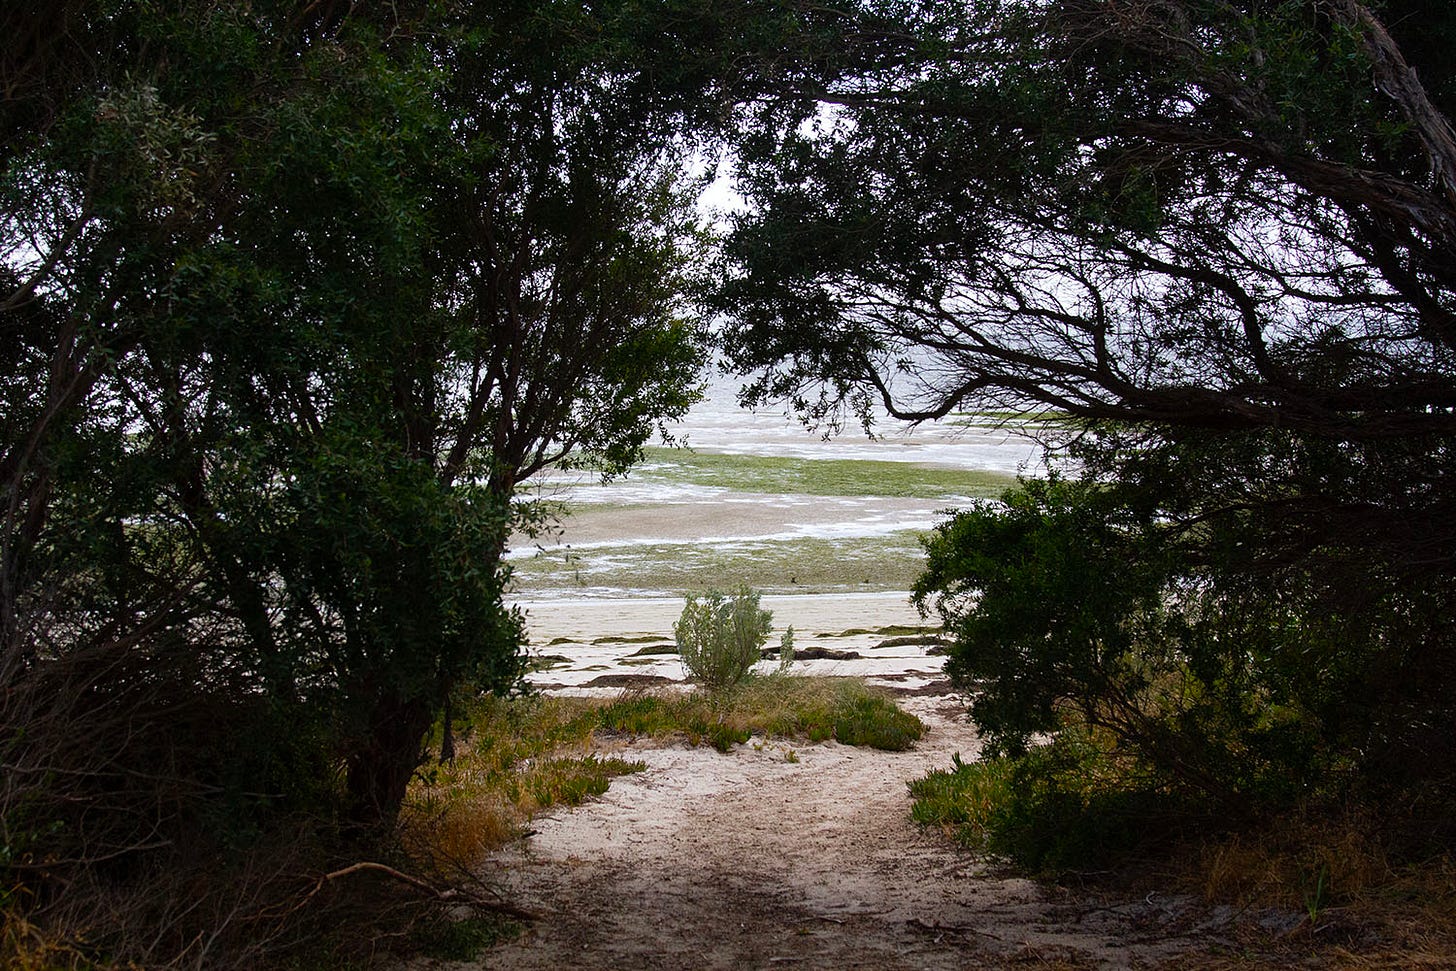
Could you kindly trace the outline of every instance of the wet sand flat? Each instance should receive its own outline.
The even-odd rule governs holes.
[[[650,678],[676,682],[686,678],[679,659],[669,651],[673,645],[672,626],[682,612],[682,598],[561,599],[519,601],[527,616],[534,656],[549,659],[549,665],[531,675],[532,683],[545,690],[582,689],[606,675],[630,675],[640,682]],[[795,650],[806,653],[817,649],[850,656],[796,660],[794,670],[803,674],[860,676],[872,681],[913,689],[940,679],[944,659],[931,654],[934,644],[902,642],[920,640],[914,634],[933,630],[934,624],[921,619],[904,592],[765,596],[761,606],[772,611],[775,625],[768,644],[776,646],[785,627],[793,625]],[[607,693],[621,689],[623,681],[618,677],[600,689]]]
[[[883,535],[902,530],[928,531],[941,517],[947,501],[864,496],[832,497],[806,495],[775,495],[719,490],[711,494],[686,500],[674,499],[638,505],[593,504],[576,507],[551,535],[534,538],[516,536],[514,560],[530,557],[541,549],[552,551],[661,542],[728,542],[746,540],[785,540],[806,537],[832,538]]]

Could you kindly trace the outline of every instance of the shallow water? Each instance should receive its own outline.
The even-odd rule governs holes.
[[[590,643],[592,630],[653,629],[669,637],[684,592],[746,584],[766,592],[778,626],[823,626],[825,618],[842,617],[844,629],[920,622],[905,593],[924,562],[919,540],[951,511],[998,494],[1020,472],[1039,473],[1041,446],[1017,430],[946,424],[909,427],[884,423],[873,440],[856,428],[829,439],[780,412],[739,408],[734,383],[718,378],[702,403],[669,433],[692,448],[691,454],[654,449],[645,464],[621,480],[603,484],[588,473],[555,473],[535,483],[536,496],[570,510],[557,531],[537,537],[517,536],[512,545],[513,595],[525,611],[536,648],[567,636],[579,649]]]

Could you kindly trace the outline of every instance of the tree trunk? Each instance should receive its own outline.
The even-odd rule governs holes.
[[[393,690],[385,689],[374,701],[365,733],[347,760],[346,786],[348,799],[348,819],[356,826],[373,829],[390,825],[396,819],[410,781],[420,761],[423,741],[434,714],[433,707],[424,698],[408,698]]]
[[[441,749],[439,759],[442,764],[453,762],[456,756],[456,749],[453,730],[453,708],[450,695],[447,689],[444,707]]]

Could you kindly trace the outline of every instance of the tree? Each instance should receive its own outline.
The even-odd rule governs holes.
[[[933,418],[980,406],[1054,408],[1083,419],[1137,423],[1161,436],[1275,431],[1334,443],[1364,486],[1281,498],[1281,508],[1325,537],[1359,533],[1373,550],[1415,572],[1443,570],[1456,546],[1448,461],[1453,425],[1453,187],[1450,121],[1456,86],[1432,39],[1456,29],[1445,6],[1388,4],[1389,31],[1367,7],[1353,2],[1244,4],[1215,0],[1154,0],[1113,6],[1069,2],[936,5],[920,9],[896,51],[881,49],[837,83],[799,94],[817,113],[817,132],[794,103],[776,102],[766,118],[778,126],[745,141],[742,183],[760,209],[740,220],[729,243],[732,275],[720,292],[737,361],[745,370],[764,369],[757,391],[803,398],[806,385],[824,379],[836,388],[824,405],[875,399],[900,418]]]
[[[744,143],[743,184],[762,211],[740,221],[731,244],[736,276],[724,292],[724,306],[734,307],[740,362],[775,366],[765,387],[790,388],[795,377],[838,375],[868,384],[894,413],[909,418],[938,417],[985,399],[1062,408],[1079,415],[1224,428],[1286,427],[1360,440],[1450,429],[1445,419],[1420,408],[1449,404],[1441,374],[1450,222],[1442,67],[1430,68],[1436,96],[1415,81],[1391,35],[1359,4],[1150,2],[1108,8],[1098,3],[970,4],[922,13],[920,45],[803,98],[830,108],[814,133],[792,123]],[[1415,331],[1423,354],[1389,352]],[[1425,22],[1411,18],[1402,25],[1430,36]]]
[[[522,673],[519,620],[501,604],[515,484],[548,463],[579,454],[612,472],[630,465],[656,426],[692,402],[701,350],[683,298],[689,221],[674,170],[674,114],[692,99],[619,101],[631,74],[596,15],[570,8],[480,12],[465,4],[358,11],[346,4],[212,4],[208,6],[72,4],[54,12],[69,28],[53,43],[41,24],[20,23],[0,65],[17,100],[5,104],[3,263],[4,447],[5,530],[0,535],[0,661],[8,698],[56,699],[55,671],[119,694],[110,710],[162,695],[159,738],[184,745],[193,735],[165,730],[166,707],[182,697],[207,698],[218,720],[239,716],[241,734],[344,764],[349,812],[360,823],[388,822],[400,803],[431,722],[455,687],[508,690]],[[207,773],[215,748],[177,771]],[[282,751],[254,753],[264,761],[290,762]],[[7,710],[12,725],[35,713]]]
[[[1075,535],[1115,560],[1129,549],[1172,548],[1179,561],[1143,578],[1142,593],[1103,603],[1102,632],[1147,622],[1149,604],[1252,604],[1249,616],[1279,619],[1280,645],[1157,625],[1181,665],[1202,650],[1229,665],[1254,654],[1277,659],[1240,686],[1245,701],[1295,675],[1309,680],[1301,724],[1348,735],[1338,750],[1398,752],[1397,762],[1419,770],[1421,748],[1453,726],[1452,642],[1438,621],[1456,588],[1456,494],[1453,490],[1456,191],[1452,132],[1456,79],[1441,52],[1456,27],[1448,6],[1418,2],[1165,0],[987,3],[911,5],[899,32],[864,19],[861,63],[831,84],[794,91],[759,112],[765,128],[744,140],[740,183],[756,207],[735,225],[720,302],[738,365],[759,374],[754,393],[794,397],[823,418],[874,402],[903,419],[940,418],[979,408],[1055,409],[1084,423],[1079,455],[1088,481],[1113,485]],[[955,527],[932,548],[955,626],[1006,606],[985,588],[1023,554],[1014,505],[1001,526]],[[985,664],[968,660],[992,629],[979,625],[962,652],[965,685],[995,677],[1003,701],[1033,686],[1009,653]],[[1389,715],[1335,729],[1320,695]],[[1005,562],[968,560],[992,534]],[[1061,623],[1048,596],[1029,626]],[[1060,548],[1055,530],[1025,540],[1038,550]],[[1323,616],[1347,626],[1343,650]]]
[[[1448,209],[1441,66],[1424,67],[1438,94],[1414,82],[1392,37],[1359,4],[1284,3],[1255,7],[1209,0],[1126,4],[1066,3],[938,5],[920,16],[920,45],[803,98],[832,108],[814,134],[792,124],[746,142],[743,184],[763,212],[742,220],[731,244],[737,272],[723,299],[734,312],[740,363],[776,367],[765,387],[791,388],[796,377],[836,374],[867,384],[898,416],[937,417],[988,398],[1019,405],[1049,405],[1090,417],[1161,421],[1221,428],[1289,427],[1360,439],[1449,429],[1443,416],[1421,414],[1421,406],[1448,404],[1438,356],[1388,352],[1415,328],[1421,350],[1444,348]],[[1402,25],[1429,37],[1425,21],[1409,18]]]
[[[635,50],[614,50],[622,24],[583,10],[541,11],[531,4],[463,13],[459,36],[449,35],[439,56],[454,66],[441,91],[455,122],[455,155],[447,161],[430,214],[436,244],[431,255],[437,307],[461,338],[439,350],[455,374],[442,473],[449,480],[470,470],[506,499],[519,481],[576,452],[609,474],[622,472],[640,457],[640,446],[666,420],[681,416],[694,399],[703,350],[686,303],[697,233],[690,189],[681,175],[691,141],[677,130],[679,116],[695,95],[689,90],[674,100],[632,89]]]
[[[157,751],[118,753],[108,772],[146,772],[146,757],[201,776],[248,774],[215,765],[230,741],[168,728],[166,712],[210,706],[215,720],[284,749],[251,753],[263,762],[290,762],[289,744],[317,746],[316,761],[341,748],[357,779],[366,764],[403,761],[354,726],[402,690],[429,712],[437,671],[497,657],[489,684],[509,686],[520,666],[494,568],[462,569],[452,548],[504,532],[509,512],[479,493],[443,493],[395,447],[387,390],[389,333],[427,304],[413,278],[423,240],[423,193],[404,174],[425,158],[437,115],[422,62],[388,56],[374,21],[340,19],[338,5],[117,6],[79,3],[66,8],[74,30],[51,47],[61,86],[37,88],[42,110],[13,112],[16,136],[6,144],[6,329],[17,337],[5,400],[4,669],[9,698],[68,694],[59,671],[114,695],[107,708],[133,712],[160,744],[190,749],[178,759]],[[272,722],[316,724],[323,731],[273,731]],[[380,130],[380,117],[398,119],[402,134]]]

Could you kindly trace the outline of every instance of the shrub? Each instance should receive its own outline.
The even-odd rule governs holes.
[[[1076,728],[1060,731],[1048,744],[1032,746],[1022,754],[966,763],[956,756],[950,769],[936,770],[909,784],[913,818],[920,823],[940,826],[966,847],[1007,858],[1028,871],[1048,873],[1099,868],[1134,850],[1147,850],[1177,842],[1191,823],[1205,821],[1204,806],[1186,794],[1171,794],[1105,744],[1106,740]]]
[[[760,608],[760,593],[743,585],[732,596],[711,590],[701,601],[689,593],[683,612],[674,626],[674,635],[684,665],[692,678],[711,691],[726,689],[743,681],[761,657],[771,624],[771,612]],[[781,646],[779,670],[784,672],[793,661],[792,628],[785,633]]]
[[[1325,568],[1259,553],[1269,524],[1168,498],[1140,483],[1028,482],[1001,505],[966,510],[939,527],[928,545],[928,569],[915,588],[922,608],[937,607],[952,639],[946,672],[965,694],[991,755],[1020,756],[1036,740],[1060,734],[1067,724],[1099,732],[1098,743],[1118,769],[1138,773],[1173,800],[1217,804],[1219,815],[1244,818],[1311,802],[1332,807],[1350,799],[1456,799],[1456,776],[1449,772],[1456,707],[1446,671],[1426,673],[1456,645],[1443,624],[1456,600],[1456,588],[1395,584],[1378,563]]]

